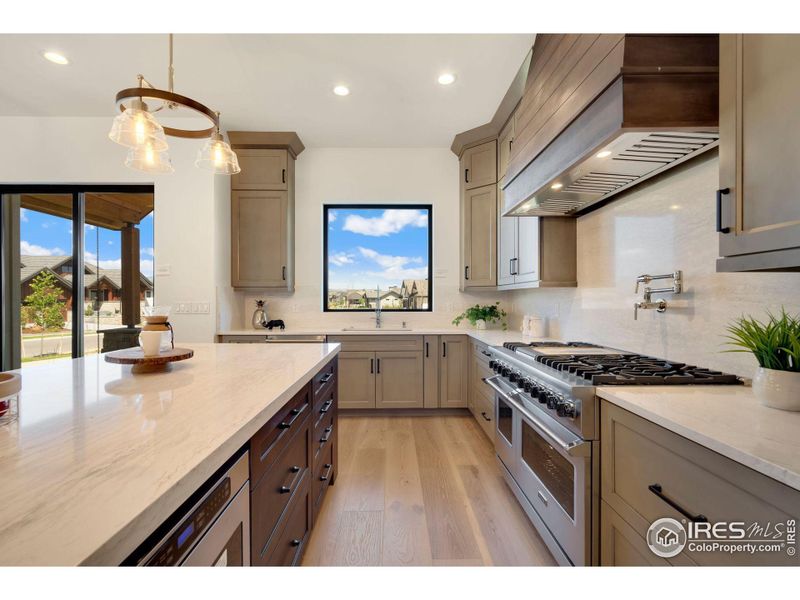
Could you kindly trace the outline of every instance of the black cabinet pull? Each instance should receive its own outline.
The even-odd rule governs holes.
[[[282,183],[286,184],[286,169],[282,169]]]
[[[446,351],[447,347],[446,342],[442,342],[443,350],[443,358],[446,358],[447,354]]]
[[[485,350],[481,350],[481,353],[486,356],[489,357],[491,357],[491,353],[490,353]]]
[[[716,232],[726,234],[730,232],[730,227],[722,227],[722,196],[730,193],[730,188],[723,188],[716,191]]]
[[[703,522],[704,523],[708,522],[707,517],[701,514],[693,515],[663,493],[661,484],[655,483],[648,486],[648,489],[654,494],[681,514],[690,521],[697,523]]]
[[[425,357],[428,358],[429,356],[429,342],[425,342]]]
[[[306,409],[307,405],[305,403],[302,407],[293,409],[290,414],[294,417],[288,421],[281,422],[278,426],[279,429],[289,429],[299,417],[300,414]]]
[[[282,266],[282,280],[285,281],[286,281],[286,266]]]
[[[381,360],[382,359],[378,358],[376,360],[376,370],[377,374],[380,374],[380,366]]]
[[[320,382],[321,383],[323,384],[328,382],[333,376],[333,373],[328,373],[321,377]]]
[[[330,475],[330,473],[332,469],[332,464],[329,463],[324,465],[326,469],[326,473],[325,474],[320,476],[320,481],[327,481]]]
[[[320,438],[320,442],[323,443],[327,442],[330,438],[333,430],[333,426],[328,426],[324,431],[324,435]]]
[[[465,280],[469,280],[469,266],[465,266],[464,271],[464,278]]]
[[[279,493],[284,494],[291,493],[297,483],[302,474],[300,466],[294,466],[289,469],[290,472],[295,474],[291,482],[288,486],[284,485],[279,488]]]
[[[488,417],[485,411],[483,412],[481,412],[482,417],[488,422],[492,421],[490,420],[492,419]]]
[[[465,170],[465,183],[469,183],[469,170],[467,167]]]
[[[332,405],[333,399],[328,399],[323,405],[320,409],[319,413],[327,413]]]

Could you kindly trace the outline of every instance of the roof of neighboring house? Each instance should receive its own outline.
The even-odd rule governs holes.
[[[381,293],[381,299],[385,298],[389,296],[395,296],[399,298],[401,297],[399,290],[395,287]],[[363,294],[366,298],[374,300],[377,296],[377,290],[368,290]]]
[[[428,281],[425,279],[418,279],[416,280],[408,279],[403,281],[402,284],[403,295],[407,297],[415,294],[419,296],[428,296]]]
[[[22,284],[45,270],[49,271],[68,288],[72,287],[72,273],[59,274],[54,271],[59,267],[70,260],[72,256],[34,256],[24,255],[20,257],[21,267],[20,277]],[[105,279],[117,289],[122,288],[122,269],[104,269],[85,262],[86,275],[83,282],[85,287],[93,287],[99,279]],[[146,289],[152,289],[153,283],[148,277],[140,273],[140,278],[145,285]]]
[[[362,291],[351,291],[346,294],[347,299],[350,300],[355,300],[360,299],[364,296],[364,292]]]

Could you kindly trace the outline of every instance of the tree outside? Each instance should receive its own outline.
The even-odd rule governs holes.
[[[66,305],[61,299],[61,291],[58,286],[54,274],[45,271],[36,276],[31,282],[31,293],[24,300],[24,304],[22,308],[22,318],[35,324],[40,330],[40,355],[44,355],[44,338],[47,330],[62,329],[65,323],[63,311]]]

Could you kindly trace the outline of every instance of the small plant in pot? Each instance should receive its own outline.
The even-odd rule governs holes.
[[[749,317],[742,316],[727,328],[729,344],[736,347],[727,352],[751,352],[760,364],[753,379],[753,390],[761,403],[773,408],[795,411],[800,411],[800,318],[787,314],[783,308],[779,316],[768,313],[768,319],[765,323]]]
[[[500,303],[499,301],[494,304],[480,306],[482,305],[477,304],[468,308],[461,314],[454,318],[452,322],[457,327],[463,319],[467,319],[476,329],[486,329],[487,323],[491,323],[500,322],[503,330],[507,330],[507,320],[506,322],[507,313],[499,307]]]

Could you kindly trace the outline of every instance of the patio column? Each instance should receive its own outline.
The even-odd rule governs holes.
[[[120,229],[121,235],[121,275],[122,283],[121,314],[123,324],[129,327],[133,327],[141,322],[140,309],[140,247],[139,230],[132,223],[128,223]]]

